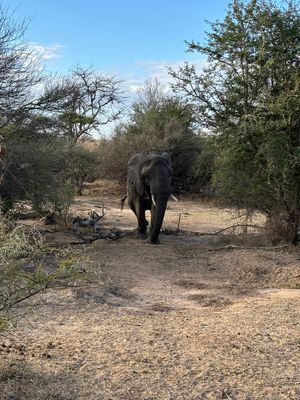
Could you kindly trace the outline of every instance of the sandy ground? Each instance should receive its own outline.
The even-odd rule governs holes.
[[[89,267],[95,276],[93,282],[79,288],[49,290],[31,300],[31,313],[26,312],[16,328],[0,338],[0,400],[46,399],[67,400],[81,399],[92,400],[193,400],[216,399],[263,400],[300,399],[300,250],[292,248],[265,248],[265,241],[252,230],[235,231],[235,235],[196,235],[216,231],[242,221],[230,219],[233,214],[228,210],[193,201],[170,202],[166,217],[160,245],[152,245],[137,239],[130,232],[135,228],[135,219],[128,207],[122,212],[118,209],[118,197],[84,197],[76,200],[73,209],[85,216],[92,207],[99,211],[104,204],[107,212],[101,223],[104,230],[120,230],[127,233],[117,240],[100,239],[85,248],[90,260]],[[48,241],[62,240],[60,233],[48,233]],[[173,234],[178,226],[179,214],[181,234]],[[262,224],[258,217],[255,223]]]

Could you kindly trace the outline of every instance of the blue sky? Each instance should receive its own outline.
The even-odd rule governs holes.
[[[115,0],[4,0],[2,4],[7,5],[10,10],[15,10],[15,18],[20,19],[25,17],[30,19],[26,35],[27,40],[40,52],[48,69],[58,72],[66,73],[72,66],[77,65],[87,67],[91,66],[95,69],[106,73],[115,75],[118,79],[124,79],[126,90],[135,91],[147,79],[157,76],[163,83],[167,84],[168,78],[165,65],[176,66],[185,61],[200,62],[202,57],[198,54],[185,53],[186,48],[184,40],[191,40],[202,41],[209,26],[204,20],[213,21],[224,17],[229,0]]]

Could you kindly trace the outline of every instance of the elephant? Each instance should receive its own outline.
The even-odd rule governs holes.
[[[145,217],[145,211],[150,209],[151,215],[151,221],[149,231],[149,241],[154,244],[159,242],[158,238],[164,217],[168,199],[171,194],[172,182],[172,170],[170,156],[166,153],[160,154],[154,153],[148,154],[138,153],[131,157],[128,163],[127,178],[127,194],[129,206],[136,216],[138,224],[137,231],[137,236],[146,239],[148,222]]]

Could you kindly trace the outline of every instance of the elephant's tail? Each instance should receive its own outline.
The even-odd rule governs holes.
[[[127,195],[125,195],[120,201],[120,206],[121,212],[123,210],[125,201],[127,197]]]

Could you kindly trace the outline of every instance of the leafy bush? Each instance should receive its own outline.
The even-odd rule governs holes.
[[[193,42],[188,43],[188,50],[207,55],[207,63],[200,73],[195,66],[186,64],[177,71],[170,71],[175,80],[174,91],[184,94],[187,100],[193,103],[197,113],[198,122],[219,138],[219,145],[213,177],[215,190],[228,201],[237,205],[265,213],[270,222],[281,220],[282,232],[286,239],[295,244],[299,242],[300,216],[300,139],[299,133],[300,121],[300,82],[299,75],[300,39],[299,35],[300,23],[300,10],[298,2],[290,1],[283,5],[267,0],[255,0],[247,1],[237,0],[230,3],[224,20],[213,22],[205,44]]]
[[[84,183],[87,181],[93,181],[98,177],[99,173],[100,156],[99,154],[98,147],[90,148],[82,144],[76,144],[71,147],[70,154],[70,176],[76,187],[77,194],[82,195],[83,193]]]
[[[212,197],[216,195],[214,189],[212,185],[212,177],[215,169],[215,165],[218,152],[218,143],[216,137],[208,135],[202,135],[198,137],[199,146],[200,150],[195,158],[191,168],[189,180],[190,184],[189,187],[192,192],[197,193],[206,197]]]
[[[173,96],[164,93],[159,81],[150,81],[145,84],[144,88],[140,93],[138,100],[134,103],[131,116],[128,122],[118,126],[112,138],[103,141],[100,151],[102,164],[102,171],[103,177],[110,177],[124,182],[126,178],[127,162],[132,155],[139,152],[168,152],[171,156],[173,167],[175,188],[178,190],[191,190],[192,174],[193,165],[200,151],[200,142],[193,129],[193,124],[194,118],[192,109],[188,104]]]
[[[21,200],[30,202],[37,211],[42,212],[51,208],[55,210],[57,205],[60,204],[68,191],[67,172],[69,168],[69,163],[68,159],[69,149],[67,143],[60,138],[35,131],[28,132],[28,126],[6,128],[3,132],[3,140],[5,144],[5,154],[2,158],[2,164],[3,168],[1,172],[0,191],[3,204],[3,210],[6,212],[12,207],[14,203]]]
[[[17,225],[7,219],[2,217],[0,220],[0,330],[8,327],[9,323],[9,313],[11,309],[21,302],[50,287],[55,287],[55,285],[73,285],[83,279],[87,279],[86,268],[86,257],[81,253],[77,253],[68,249],[57,249],[47,246],[41,234],[35,229],[29,231],[20,225]]]

